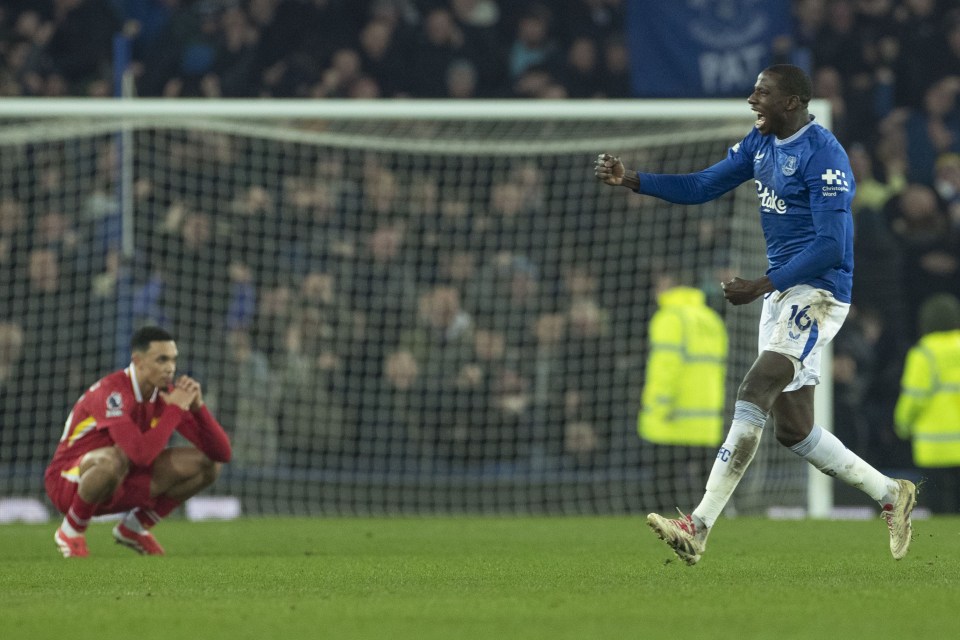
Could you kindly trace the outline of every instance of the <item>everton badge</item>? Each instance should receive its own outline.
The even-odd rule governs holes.
[[[786,176],[791,176],[796,172],[798,165],[798,158],[795,156],[787,156],[786,159],[781,167],[782,174]]]

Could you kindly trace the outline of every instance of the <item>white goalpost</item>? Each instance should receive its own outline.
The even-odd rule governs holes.
[[[639,513],[662,507],[658,487],[684,480],[692,463],[709,464],[713,451],[694,461],[640,441],[635,427],[648,350],[645,332],[654,309],[656,277],[676,269],[694,274],[727,324],[730,340],[726,413],[730,416],[737,385],[755,357],[759,305],[725,306],[718,282],[733,275],[757,277],[766,265],[755,192],[750,184],[704,206],[682,207],[599,185],[591,167],[598,152],[618,153],[628,168],[671,173],[693,172],[718,161],[755,121],[745,101],[397,101],[0,99],[0,497],[43,497],[43,472],[74,399],[99,377],[127,364],[129,335],[138,325],[161,324],[177,336],[181,369],[200,379],[211,407],[230,434],[236,455],[211,493],[239,497],[247,514],[533,513]],[[729,510],[756,514],[781,505],[825,518],[832,508],[832,481],[781,448],[768,433]],[[826,374],[817,392],[817,421],[831,428],[832,383]],[[691,509],[703,486],[684,486],[676,498]],[[829,105],[815,100],[810,109],[829,127]]]

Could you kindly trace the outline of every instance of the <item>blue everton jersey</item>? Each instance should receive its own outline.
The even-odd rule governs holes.
[[[732,147],[724,160],[698,173],[679,175],[637,173],[640,183],[639,192],[680,204],[695,204],[711,200],[753,178],[759,202],[761,222],[767,245],[768,276],[779,292],[799,284],[806,284],[829,291],[840,301],[849,303],[851,299],[853,262],[853,223],[851,209],[855,188],[855,183],[847,155],[833,134],[812,120],[789,139],[779,140],[773,135],[761,135],[755,128],[741,141]]]

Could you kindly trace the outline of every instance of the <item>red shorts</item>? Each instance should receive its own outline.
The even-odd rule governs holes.
[[[93,515],[100,515],[126,512],[135,507],[153,508],[155,499],[150,496],[150,485],[153,469],[152,467],[131,467],[125,479],[108,501],[98,504]],[[47,494],[57,509],[64,514],[69,510],[79,486],[76,472],[70,475],[69,471],[80,465],[79,457],[75,462],[60,469],[48,468],[45,474],[45,486]],[[73,477],[65,477],[64,472]]]

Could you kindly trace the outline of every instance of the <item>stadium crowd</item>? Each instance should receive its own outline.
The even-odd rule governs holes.
[[[290,176],[277,191],[230,182],[214,197],[229,200],[236,214],[226,221],[158,194],[148,180],[137,183],[137,214],[150,217],[152,233],[139,238],[132,304],[138,320],[160,323],[200,350],[194,374],[213,389],[223,425],[245,425],[233,434],[237,464],[271,465],[288,458],[337,461],[348,450],[362,460],[415,446],[426,458],[496,460],[507,449],[520,457],[538,425],[564,425],[557,454],[573,465],[591,463],[634,416],[640,387],[612,383],[618,365],[609,327],[617,302],[600,296],[601,282],[588,263],[555,264],[534,239],[555,220],[545,210],[543,177],[532,166],[490,179],[487,212],[469,212],[470,196],[440,196],[441,184],[428,180],[402,193],[390,166],[367,165],[355,181],[334,161],[316,167],[323,181],[309,184]],[[623,1],[613,0],[524,1],[456,0],[7,0],[0,7],[0,96],[106,96],[112,93],[112,38],[122,30],[132,41],[137,95],[175,97],[428,98],[621,98],[631,96]],[[776,42],[777,58],[808,67],[818,96],[831,102],[834,132],[849,151],[858,183],[855,289],[851,316],[835,343],[835,422],[844,442],[880,467],[910,467],[909,445],[897,439],[891,423],[905,354],[917,338],[916,310],[934,292],[960,293],[960,9],[947,0],[795,0],[793,37]],[[2,412],[50,433],[86,382],[114,366],[112,348],[97,345],[87,352],[106,354],[102,363],[70,359],[75,345],[109,339],[121,264],[115,252],[90,257],[89,243],[112,237],[109,224],[82,229],[78,215],[109,183],[109,149],[99,149],[92,160],[101,168],[87,179],[87,198],[73,210],[31,210],[31,203],[56,201],[64,159],[32,158],[35,193],[14,189],[0,195],[0,379],[4,387]],[[96,309],[95,335],[61,319],[80,306]],[[191,165],[186,152],[173,147],[165,159],[171,176]],[[346,220],[349,201],[365,213],[360,229]],[[31,401],[50,396],[53,387],[70,392],[52,404]],[[528,238],[522,252],[502,238]],[[279,208],[303,225],[282,224]],[[223,149],[226,164],[243,149]],[[429,265],[410,256],[438,255]]]

